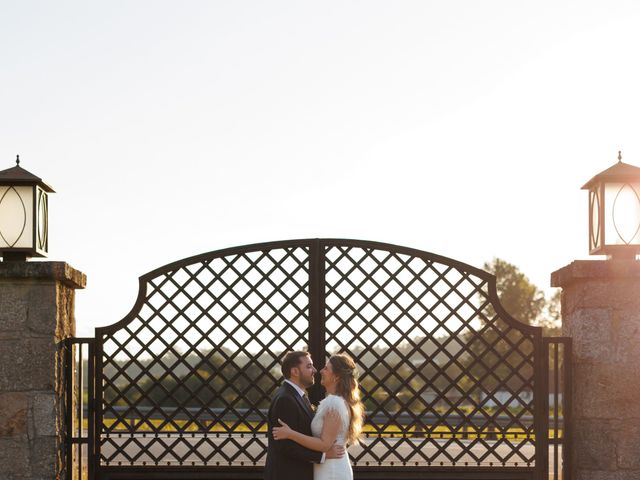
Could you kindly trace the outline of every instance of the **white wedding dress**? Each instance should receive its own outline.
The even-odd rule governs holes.
[[[314,464],[314,480],[353,480],[353,474],[348,453],[346,451],[346,440],[350,418],[350,411],[345,401],[342,397],[335,395],[329,395],[321,401],[316,412],[311,424],[311,428],[313,436],[320,437],[322,430],[325,415],[330,411],[334,411],[338,413],[341,420],[341,425],[337,436],[336,443],[345,446],[345,454],[342,458],[336,459],[326,459],[324,463],[320,464]]]

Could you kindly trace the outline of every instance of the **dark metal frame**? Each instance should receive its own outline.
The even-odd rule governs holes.
[[[95,479],[95,466],[92,460],[95,456],[95,401],[95,359],[95,338],[66,338],[64,342],[64,366],[66,386],[65,393],[66,398],[65,413],[66,422],[65,443],[65,459],[66,467],[65,471],[67,480],[86,478]],[[87,358],[87,383],[84,382],[84,358]],[[84,429],[84,419],[87,419],[87,430]],[[84,395],[86,390],[88,400],[85,404]],[[82,451],[84,446],[86,450],[86,456]],[[87,478],[83,475],[86,470]]]
[[[48,254],[48,195],[46,191],[38,186],[35,189],[34,209],[38,211],[34,213],[34,247],[40,256],[45,256]],[[43,235],[41,235],[41,222],[43,225]]]
[[[553,459],[553,478],[558,479],[571,480],[571,466],[573,462],[571,455],[571,449],[573,432],[572,409],[572,367],[571,363],[572,355],[572,347],[571,338],[567,337],[544,337],[546,367],[544,370],[547,377],[549,388],[549,397],[554,398],[553,409],[549,411],[549,436],[548,443],[550,447],[546,460]],[[552,366],[548,365],[552,359]],[[558,409],[562,406],[562,412]]]
[[[604,243],[604,188],[601,184],[597,184],[589,190],[589,217],[588,221],[589,229],[589,250],[590,254],[598,254],[603,247]],[[597,214],[597,225],[594,225],[594,209]]]
[[[96,339],[71,339],[66,346],[67,379],[82,378],[82,346],[88,345],[88,404],[85,412],[77,382],[68,381],[68,401],[68,420],[67,465],[81,471],[79,448],[87,445],[89,478],[110,479],[136,478],[199,479],[261,478],[264,455],[251,456],[247,449],[266,446],[264,403],[274,389],[258,385],[264,379],[275,388],[274,371],[282,352],[272,356],[262,334],[290,349],[304,340],[319,368],[330,348],[349,352],[360,366],[362,377],[370,379],[364,399],[370,407],[369,436],[361,450],[352,455],[355,479],[547,479],[550,445],[556,480],[560,475],[559,449],[562,444],[562,478],[568,480],[570,428],[570,339],[543,338],[540,328],[525,325],[510,317],[498,301],[494,276],[472,266],[428,252],[376,242],[352,240],[316,239],[273,242],[232,248],[199,255],[166,265],[141,277],[138,298],[130,313],[116,324],[96,329]],[[549,441],[549,354],[553,361],[554,409],[551,413],[552,437]],[[259,326],[243,344],[243,318],[260,319]],[[173,404],[186,395],[186,403],[169,407],[150,395],[153,389]],[[310,392],[315,404],[323,397],[318,384]],[[237,398],[258,398],[244,407],[238,407]],[[250,341],[257,341],[260,351],[251,359]],[[202,347],[205,340],[210,347],[224,333],[218,349]],[[86,437],[81,427],[83,414],[89,420]],[[263,378],[249,377],[248,368],[255,368]],[[498,392],[508,393],[507,404],[500,404]],[[221,403],[221,407],[202,403],[204,398]],[[212,325],[209,330],[196,326],[199,320]],[[197,303],[205,297],[212,302],[204,308]],[[230,331],[221,326],[225,319],[234,325]],[[239,351],[227,353],[224,341]],[[222,302],[227,294],[233,298],[230,306]],[[457,387],[462,381],[470,385],[469,391]],[[179,323],[193,329],[182,331],[174,325]],[[520,437],[508,431],[515,428],[523,431]],[[219,391],[210,385],[220,377]],[[73,349],[80,347],[79,366]],[[265,317],[263,306],[276,313]],[[520,396],[531,390],[532,401]],[[406,401],[393,396],[408,392]],[[197,452],[208,448],[214,452],[208,455]],[[388,386],[398,382],[403,391]],[[164,458],[178,459],[167,466]],[[187,371],[181,378],[175,371],[181,369]],[[231,388],[231,400],[222,397]],[[259,293],[266,284],[270,294]],[[224,432],[211,430],[221,424]],[[438,330],[426,326],[435,321]],[[527,444],[536,449],[526,454]],[[197,453],[202,461],[191,462]],[[249,311],[246,318],[236,312]],[[206,378],[199,368],[212,374]],[[559,411],[561,389],[563,411]]]

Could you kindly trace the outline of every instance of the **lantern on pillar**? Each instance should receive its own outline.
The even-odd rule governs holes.
[[[622,258],[633,259],[640,251],[640,168],[623,162],[619,151],[617,163],[596,175],[581,188],[589,191],[589,254],[594,255],[607,255],[612,258]]]
[[[48,252],[48,194],[55,191],[40,178],[20,167],[20,160],[18,155],[15,167],[0,171],[0,253],[5,261],[15,260],[23,261],[30,257],[45,257]]]

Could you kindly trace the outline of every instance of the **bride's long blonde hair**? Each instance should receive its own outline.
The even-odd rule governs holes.
[[[346,440],[348,444],[358,444],[361,433],[364,417],[364,408],[360,398],[360,392],[357,378],[358,374],[355,363],[351,357],[343,353],[339,353],[330,357],[329,362],[331,363],[333,374],[337,377],[336,390],[336,394],[345,399],[350,411],[350,421]]]

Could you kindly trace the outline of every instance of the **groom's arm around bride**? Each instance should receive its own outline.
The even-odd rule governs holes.
[[[344,455],[344,448],[340,446],[335,446],[326,454],[308,449],[290,440],[274,441],[271,429],[280,425],[278,419],[282,420],[292,428],[306,435],[311,435],[311,421],[313,417],[313,413],[305,396],[305,389],[313,385],[316,371],[311,358],[308,352],[291,352],[284,356],[282,364],[282,372],[285,379],[273,398],[268,414],[269,432],[267,456],[265,471],[265,480],[313,480],[313,463],[321,463],[325,458],[335,458]]]

